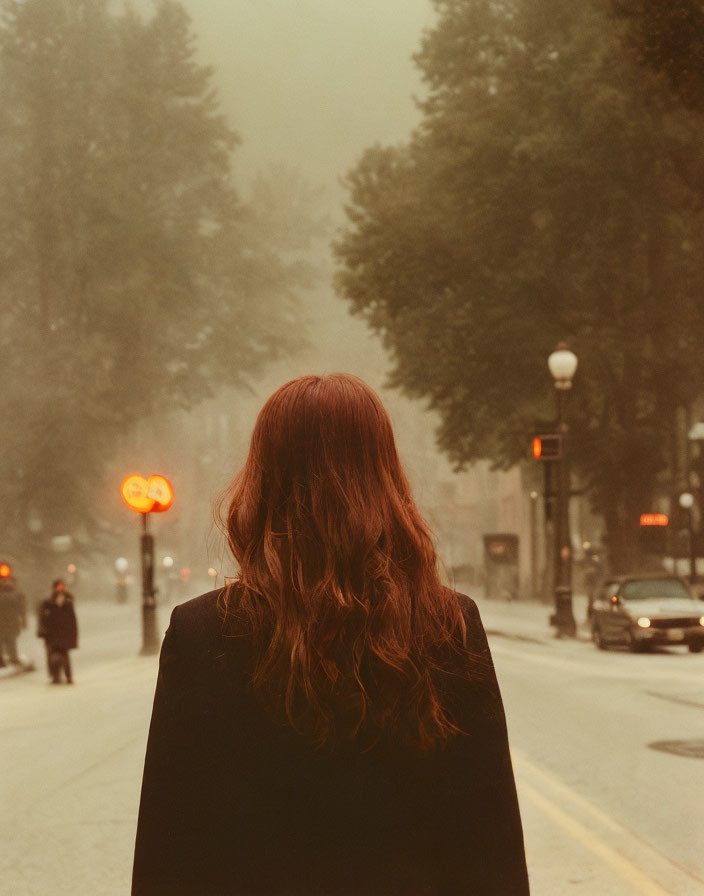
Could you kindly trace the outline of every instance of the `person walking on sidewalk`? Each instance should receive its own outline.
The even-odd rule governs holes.
[[[8,664],[21,665],[21,661],[17,649],[17,639],[21,632],[26,626],[26,612],[24,595],[17,590],[15,579],[5,563],[4,568],[9,570],[6,575],[0,575],[0,668]]]
[[[69,651],[78,647],[78,630],[72,595],[66,591],[63,580],[58,579],[53,582],[52,596],[40,604],[39,616],[38,637],[45,639],[48,669],[52,683],[59,684],[64,673],[67,683],[73,683]]]
[[[266,402],[256,423],[247,460],[234,482],[224,515],[226,535],[241,572],[230,584],[176,607],[163,643],[144,769],[133,870],[132,896],[265,896],[526,896],[529,891],[521,823],[502,702],[483,626],[474,601],[441,585],[432,537],[414,502],[397,454],[390,421],[376,393],[359,378],[339,374],[302,377],[283,386]]]

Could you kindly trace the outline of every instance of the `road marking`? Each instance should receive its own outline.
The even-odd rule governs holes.
[[[643,896],[673,896],[673,894],[642,873],[637,867],[617,853],[582,825],[524,781],[521,781],[520,791],[539,809],[587,849],[608,865],[625,881]]]
[[[681,888],[670,891],[665,889],[634,864],[616,851],[593,832],[545,795],[546,789],[553,796],[572,806],[591,818],[610,834],[618,837],[632,845],[632,851],[649,856],[649,864],[659,865],[664,876],[668,878],[675,876],[683,886],[682,875],[686,878],[687,884],[704,884],[702,878],[676,863],[651,844],[614,819],[555,775],[531,763],[523,754],[512,749],[511,753],[519,784],[519,790],[540,810],[586,848],[601,859],[644,896],[670,896],[681,892]],[[526,777],[531,778],[534,784],[527,782]]]
[[[518,771],[529,774],[538,780],[541,784],[589,814],[596,820],[614,833],[627,832],[624,827],[556,776],[534,765],[523,755],[511,749],[512,760]]]

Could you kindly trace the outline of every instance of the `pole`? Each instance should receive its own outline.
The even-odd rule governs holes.
[[[148,531],[148,513],[142,513],[141,557],[142,567],[142,625],[143,643],[141,651],[141,655],[151,655],[159,652],[159,640],[157,636],[156,617],[156,604],[154,584],[154,538]]]
[[[557,387],[557,431],[561,435],[562,447],[561,457],[556,461],[557,490],[555,530],[555,613],[551,622],[556,628],[556,637],[574,637],[576,633],[576,624],[573,613],[572,600],[572,555],[569,518],[570,477],[567,448],[567,438],[568,428],[564,415],[565,389]]]
[[[693,505],[687,509],[688,537],[690,571],[689,580],[691,585],[695,584],[697,579],[696,566],[696,547],[694,529],[694,522]]]
[[[530,491],[530,550],[531,596],[533,600],[537,599],[539,590],[538,579],[538,530],[537,509],[538,493],[535,491]]]

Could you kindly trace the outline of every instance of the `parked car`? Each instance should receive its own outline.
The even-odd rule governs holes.
[[[595,645],[600,649],[606,649],[612,645],[624,645],[634,652],[645,650],[654,645],[687,645],[691,653],[699,653],[704,647],[704,604],[692,596],[686,583],[677,576],[651,574],[647,575],[629,575],[607,578],[600,587],[592,607],[592,634]]]

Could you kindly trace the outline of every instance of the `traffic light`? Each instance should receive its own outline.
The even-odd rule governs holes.
[[[559,434],[546,434],[533,437],[532,448],[533,457],[537,460],[546,461],[559,460],[562,456],[562,436]]]

